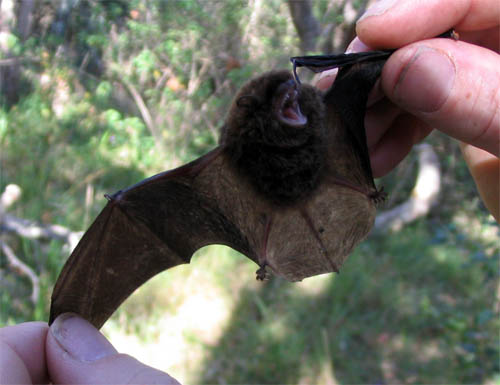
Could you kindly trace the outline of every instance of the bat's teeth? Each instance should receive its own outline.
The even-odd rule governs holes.
[[[297,90],[288,91],[284,98],[282,104],[282,109],[285,108],[292,108],[295,110],[299,110],[298,105],[297,98],[298,100],[298,92]]]
[[[287,125],[295,127],[304,126],[307,122],[307,118],[302,113],[298,102],[299,92],[296,87],[296,83],[292,79],[291,82],[284,83],[279,87],[283,88],[278,95],[279,99],[276,112],[278,120]]]
[[[282,105],[284,106],[288,106],[286,105],[289,104],[290,99],[290,95],[291,94],[287,93],[284,98],[283,101]]]

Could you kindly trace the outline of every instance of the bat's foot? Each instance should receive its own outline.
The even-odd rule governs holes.
[[[260,281],[264,281],[269,279],[270,278],[270,274],[269,273],[266,269],[267,264],[264,263],[256,272],[256,279]]]
[[[375,192],[369,194],[369,198],[376,204],[379,204],[385,201],[387,197],[387,193],[385,192],[383,187],[379,188],[381,189],[375,191]]]

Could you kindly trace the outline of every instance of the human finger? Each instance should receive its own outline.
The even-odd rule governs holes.
[[[421,141],[431,132],[431,128],[423,122],[411,115],[406,113],[397,116],[389,127],[385,130],[383,135],[376,144],[370,148],[370,158],[373,175],[376,178],[383,176],[389,172],[407,156],[413,146]]]
[[[449,29],[453,28],[459,31],[469,31],[489,29],[499,25],[500,15],[500,3],[496,0],[424,0],[420,1],[408,0],[382,0],[371,6],[358,21],[356,27],[356,33],[363,42],[369,46],[379,48],[398,48],[413,42],[434,37]]]
[[[485,150],[496,156],[500,156],[500,56],[490,50],[463,42],[446,39],[431,39],[409,45],[398,50],[389,59],[382,70],[381,85],[385,95],[402,108],[428,124],[455,138]]]
[[[19,383],[34,383],[39,384],[48,382],[48,377],[46,368],[45,351],[45,342],[48,328],[47,324],[40,322],[28,322],[12,326],[8,326],[0,329],[0,384]]]
[[[46,350],[48,369],[51,380],[55,383],[117,384],[153,383],[158,384],[178,384],[178,382],[167,374],[143,364],[131,356],[119,353],[103,335],[88,322],[74,314],[66,313],[59,316],[51,326],[47,338]]]
[[[317,76],[313,82],[317,88],[324,91],[330,88],[334,81],[338,72],[338,68],[328,70],[324,71],[317,75]],[[359,52],[365,52],[373,49],[362,42],[359,38],[355,37],[346,49],[346,53]]]
[[[366,140],[368,148],[371,149],[377,145],[385,134],[388,129],[393,125],[397,117],[405,112],[395,105],[388,99],[384,97],[371,105],[367,106],[364,122],[366,131]]]
[[[500,159],[485,151],[471,145],[461,143],[461,149],[465,160],[478,189],[478,191],[486,207],[500,224]]]

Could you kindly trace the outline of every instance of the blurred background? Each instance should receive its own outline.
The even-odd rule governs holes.
[[[59,271],[79,238],[105,204],[104,193],[112,193],[157,172],[183,164],[212,149],[233,94],[248,78],[274,68],[290,68],[290,55],[342,52],[354,36],[354,22],[369,4],[363,0],[280,1],[276,0],[175,1],[99,0],[0,0],[0,326],[31,320],[47,320],[51,292]],[[376,228],[348,259],[340,275],[323,275],[292,284],[276,277],[264,283],[254,281],[257,265],[228,248],[216,246],[201,249],[190,263],[159,274],[130,297],[102,329],[119,350],[167,372],[184,383],[374,383],[475,383],[500,384],[499,347],[499,227],[482,205],[456,142],[435,132],[390,174],[378,181],[391,195],[381,208]]]

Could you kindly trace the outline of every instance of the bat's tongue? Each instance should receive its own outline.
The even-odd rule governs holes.
[[[299,92],[296,87],[295,81],[291,80],[289,82],[283,83],[278,91],[278,98],[277,103],[278,107],[277,114],[278,119],[284,124],[296,127],[305,125],[307,122],[307,118],[302,113],[298,102]]]

